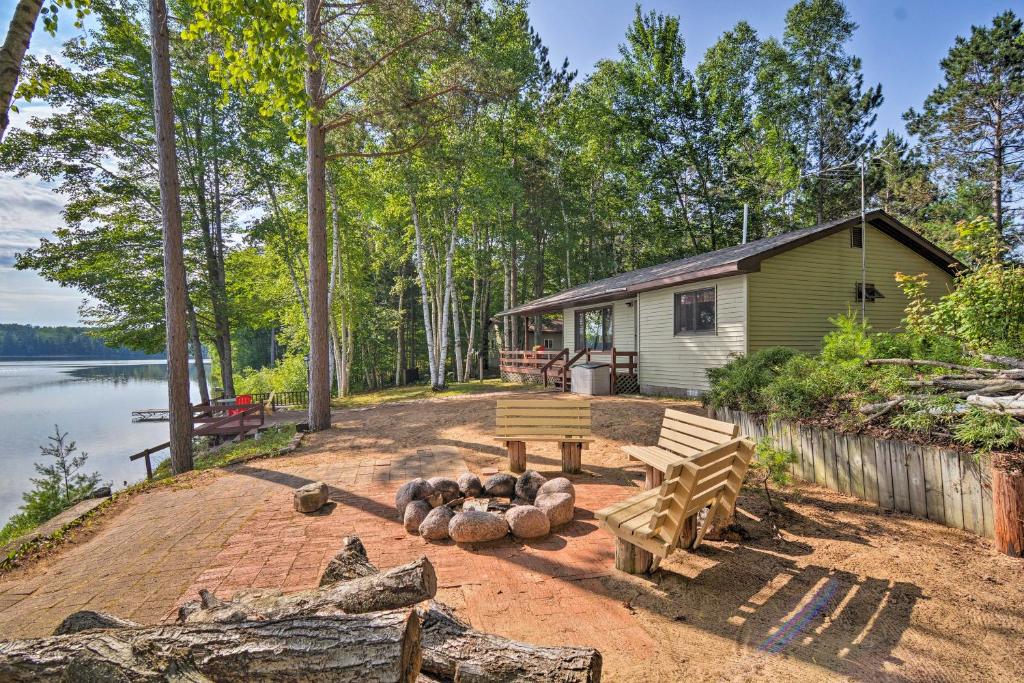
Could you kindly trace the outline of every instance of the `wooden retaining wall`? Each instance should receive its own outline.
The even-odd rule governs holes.
[[[982,456],[980,464],[972,454],[896,440],[882,440],[863,434],[846,434],[823,428],[786,421],[767,421],[739,410],[717,409],[713,417],[740,425],[740,432],[758,440],[768,434],[777,448],[796,452],[797,460],[790,469],[794,477],[872,502],[883,508],[907,513],[952,527],[964,529],[989,538],[994,537],[990,458]]]

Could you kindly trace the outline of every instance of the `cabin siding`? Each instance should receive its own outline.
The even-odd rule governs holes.
[[[746,352],[746,323],[747,275],[732,277],[689,284],[640,293],[638,298],[640,331],[639,380],[642,393],[696,394],[709,389],[706,373],[707,369],[724,365],[732,358]],[[675,335],[673,306],[675,293],[704,289],[709,287],[716,288],[716,332],[709,333]]]
[[[834,328],[828,320],[850,309],[859,312],[860,304],[856,299],[856,283],[861,280],[861,250],[850,246],[850,231],[844,230],[762,261],[759,272],[748,274],[748,308],[749,352],[772,346],[788,346],[810,354],[820,351],[822,337]],[[876,286],[885,298],[866,304],[867,320],[875,331],[895,330],[900,327],[908,300],[897,285],[893,276],[898,272],[909,274],[928,273],[928,296],[936,300],[952,288],[953,278],[944,270],[872,226],[868,226],[866,244],[867,266],[867,282]]]
[[[575,346],[575,311],[612,306],[612,328],[613,346],[619,351],[636,351],[636,337],[635,312],[634,299],[628,299],[611,302],[563,309],[563,344],[569,349],[571,354],[575,354],[578,350]]]

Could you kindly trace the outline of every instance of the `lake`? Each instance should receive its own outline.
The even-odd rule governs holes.
[[[0,361],[0,465],[4,473],[0,480],[0,526],[20,507],[22,492],[31,487],[30,478],[36,475],[33,464],[41,460],[39,446],[47,444],[56,423],[77,445],[79,453],[89,453],[84,470],[100,472],[104,480],[117,488],[145,478],[144,461],[130,462],[127,456],[167,440],[168,426],[166,422],[134,423],[130,411],[145,408],[167,408],[166,365],[164,361]],[[198,386],[193,379],[191,391],[193,403],[198,402]],[[154,463],[167,456],[165,451],[154,457]]]

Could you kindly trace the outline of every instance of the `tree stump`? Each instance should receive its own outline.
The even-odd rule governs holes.
[[[645,465],[645,489],[649,490],[660,487],[663,482],[664,477],[664,473],[649,465]]]
[[[526,470],[526,444],[522,441],[508,441],[506,444],[508,452],[509,462],[509,467],[510,471],[517,474],[522,473]]]
[[[645,574],[651,570],[653,559],[653,554],[620,538],[616,538],[615,555],[615,568],[621,571],[632,574]]]
[[[578,473],[581,471],[582,457],[582,448],[583,444],[580,442],[561,442],[562,471],[566,473]]]
[[[1014,557],[1024,557],[1024,476],[998,467],[992,467],[992,481],[994,528],[994,540],[999,551]]]

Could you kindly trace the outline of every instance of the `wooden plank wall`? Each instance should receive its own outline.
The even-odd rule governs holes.
[[[971,453],[962,455],[956,451],[906,442],[879,439],[863,434],[846,434],[789,421],[767,421],[738,410],[719,409],[711,416],[740,425],[740,434],[758,441],[767,434],[778,448],[795,452],[798,458],[790,468],[794,477],[875,503],[881,508],[900,511],[956,528],[961,528],[989,538],[993,537],[992,495],[989,459],[985,455],[979,463]]]

